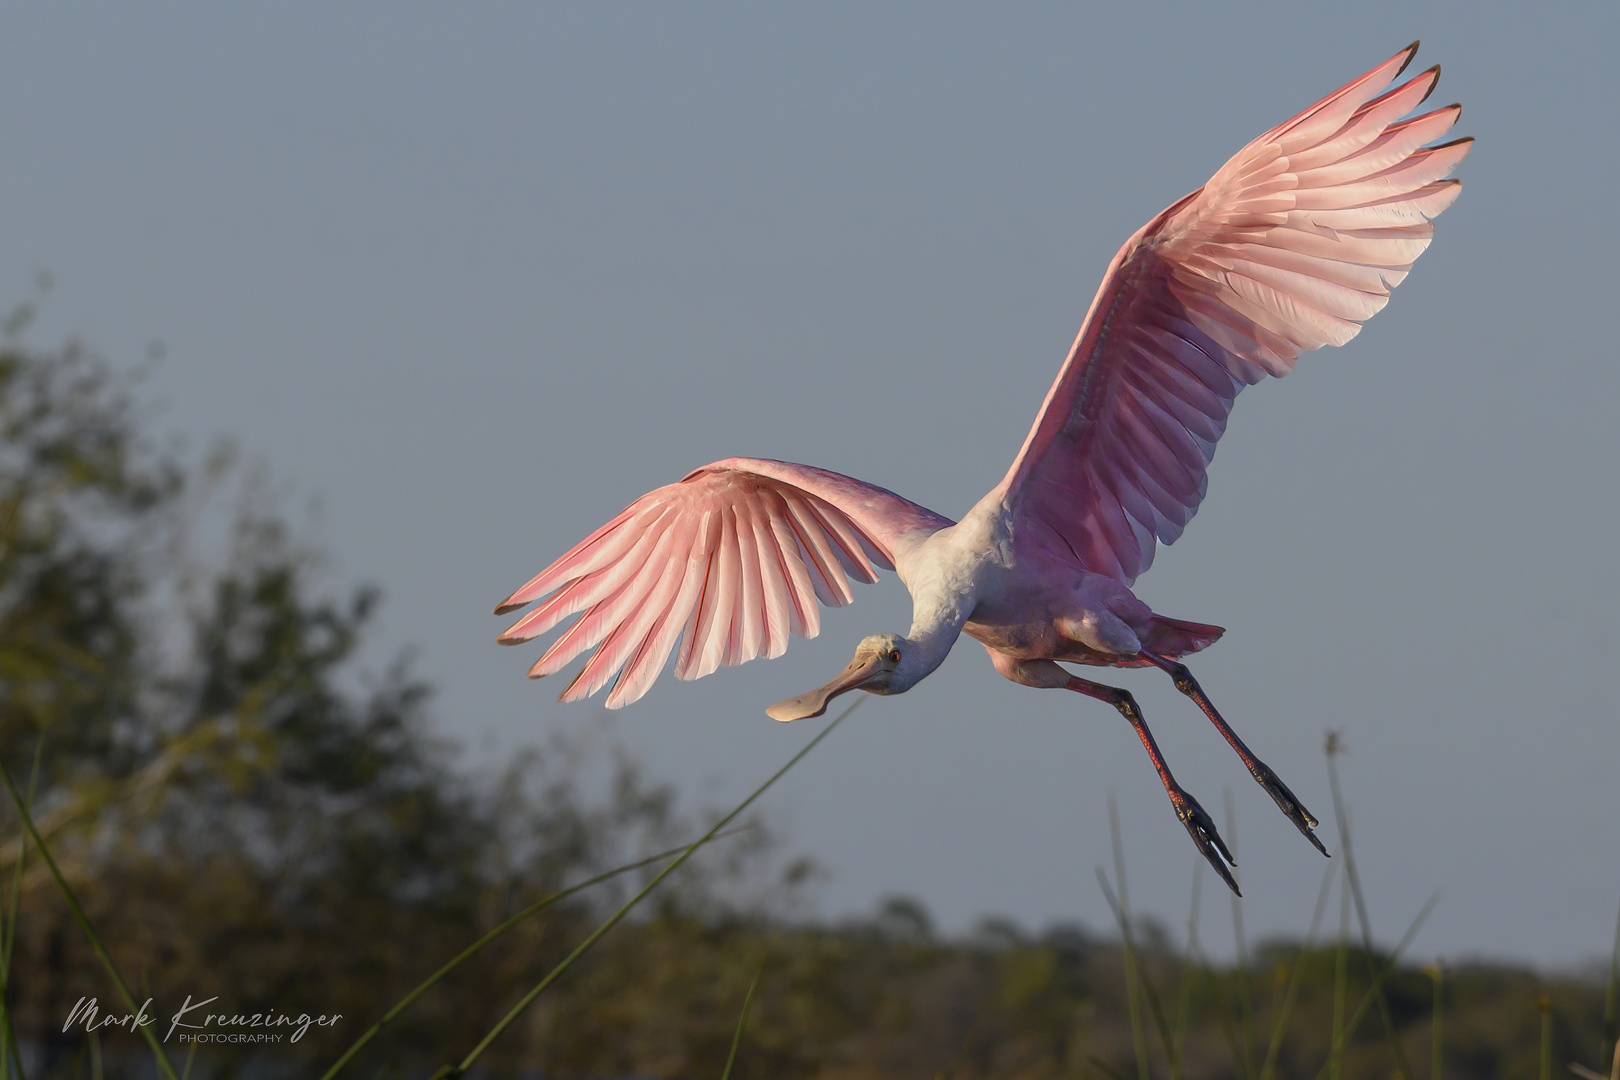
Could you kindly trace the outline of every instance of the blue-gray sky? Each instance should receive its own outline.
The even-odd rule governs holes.
[[[386,587],[385,646],[414,646],[446,727],[484,759],[598,715],[522,678],[536,649],[497,649],[491,604],[638,494],[733,453],[799,460],[859,475],[955,517],[1003,474],[1118,243],[1252,137],[1421,36],[1420,66],[1446,64],[1435,103],[1464,102],[1459,132],[1480,137],[1433,246],[1382,314],[1347,348],[1308,354],[1293,377],[1246,392],[1214,464],[1205,508],[1136,589],[1160,611],[1230,628],[1193,667],[1230,720],[1324,820],[1331,818],[1320,744],[1327,727],[1345,731],[1344,771],[1374,923],[1392,940],[1432,890],[1444,897],[1415,950],[1569,963],[1607,951],[1620,893],[1616,807],[1616,480],[1614,308],[1620,17],[1614,5],[1367,4],[1186,5],[40,5],[0,15],[0,302],[24,299],[38,270],[57,279],[35,342],[77,333],[120,362],[162,340],[167,356],[147,390],[169,428],[198,443],[229,433],[299,493],[321,497],[334,582],[372,579]],[[770,799],[793,844],[830,867],[820,910],[834,916],[898,891],[917,895],[952,929],[988,914],[1109,924],[1092,867],[1108,861],[1107,791],[1117,790],[1136,905],[1180,925],[1196,856],[1126,724],[1098,703],[1006,684],[971,642],[912,694],[870,702]],[[763,706],[826,680],[864,633],[906,629],[910,609],[892,577],[782,657],[684,685],[667,676],[608,731],[695,801],[717,806],[749,789],[814,731],[767,720]],[[1194,709],[1155,673],[1126,673],[1182,782],[1214,812],[1233,791],[1250,932],[1302,932],[1323,867]],[[1216,952],[1231,948],[1223,904],[1206,904],[1204,935]]]

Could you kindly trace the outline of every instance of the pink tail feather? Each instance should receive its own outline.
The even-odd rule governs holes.
[[[1145,644],[1148,650],[1164,657],[1174,658],[1200,651],[1212,644],[1225,634],[1225,629],[1221,627],[1175,619],[1155,614],[1153,627]]]

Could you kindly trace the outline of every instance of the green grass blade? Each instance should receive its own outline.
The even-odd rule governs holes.
[[[1241,898],[1234,892],[1230,897],[1237,957],[1236,972],[1240,1020],[1239,1025],[1242,1073],[1249,1080],[1254,1080],[1253,1053],[1253,1010],[1245,930],[1242,915]],[[1228,787],[1223,795],[1226,840],[1235,864],[1230,868],[1234,879],[1241,886],[1241,875],[1236,863],[1238,856],[1238,840],[1233,795]]]
[[[1344,1014],[1348,988],[1348,955],[1350,902],[1348,879],[1341,877],[1340,900],[1340,927],[1335,956],[1334,996],[1332,1015],[1332,1033],[1327,1074],[1330,1080],[1342,1080],[1344,1053],[1347,1039]]]
[[[1099,882],[1120,926],[1129,1015],[1139,1080],[1149,1080],[1148,1050],[1145,1030],[1141,1014],[1140,974],[1129,924],[1128,897],[1124,873],[1123,848],[1116,800],[1113,791],[1109,791],[1109,810],[1111,838],[1116,877],[1119,883],[1120,895],[1117,901],[1109,887],[1105,873],[1098,867],[1097,874]]]
[[[1365,993],[1345,1028],[1343,1041],[1346,1045],[1373,1006],[1376,994],[1380,991],[1383,978],[1396,968],[1402,955],[1439,900],[1439,893],[1434,893],[1425,903],[1385,963],[1374,971],[1372,984]],[[1332,1065],[1331,1060],[1317,1073],[1317,1080],[1326,1077]]]
[[[1337,865],[1330,862],[1325,872],[1306,939],[1292,967],[1282,1005],[1273,1023],[1267,1054],[1260,1073],[1262,1080],[1271,1080],[1275,1075],[1276,1064],[1283,1036],[1286,1030],[1296,998],[1306,955],[1313,946],[1330,895],[1329,890]]]
[[[1410,1078],[1416,1076],[1406,1059],[1374,959],[1374,949],[1369,917],[1356,866],[1340,788],[1336,759],[1338,755],[1330,750],[1327,757],[1331,794],[1340,834],[1342,855],[1359,924],[1369,972],[1373,978],[1372,989],[1384,1026],[1388,1043],[1396,1066],[1402,1076]]]
[[[1540,1013],[1540,1057],[1539,1080],[1552,1080],[1552,1035],[1553,1029],[1550,994],[1544,990],[1538,997],[1537,1006]]]
[[[1602,1026],[1602,1039],[1598,1061],[1600,1068],[1612,1058],[1614,1062],[1613,1069],[1616,1080],[1620,1080],[1620,1031],[1616,1031],[1617,1005],[1620,1001],[1620,913],[1617,913],[1616,929],[1611,955]]]
[[[1242,1067],[1240,1040],[1234,1024],[1229,1003],[1213,967],[1200,952],[1200,964],[1224,1039],[1227,1045],[1234,1075],[1240,1072]]]
[[[1100,885],[1121,927],[1127,982],[1133,1026],[1133,1040],[1136,1045],[1139,1074],[1146,1080],[1148,1073],[1148,1056],[1145,1032],[1141,1021],[1138,995],[1146,1001],[1167,1056],[1171,1055],[1173,1042],[1158,994],[1140,961],[1140,952],[1136,947],[1122,903],[1113,893],[1102,870],[1098,867],[1097,872]]]
[[[560,901],[616,877],[678,855],[689,847],[683,845],[610,870],[565,889],[546,896],[516,913],[486,933],[444,964],[397,1003],[353,1043],[322,1076],[320,1080],[331,1080],[341,1072],[355,1056],[404,1011],[450,973],[482,949],[519,924]],[[716,834],[715,839],[736,835],[747,831],[747,827]]]
[[[13,868],[12,888],[3,932],[0,936],[0,1040],[0,1070],[8,1078],[13,1075],[13,1065],[17,1080],[26,1080],[8,1002],[11,966],[14,954],[16,930],[20,912],[21,889],[26,865],[28,837],[25,833],[19,837],[19,852]],[[31,809],[35,798],[42,761],[45,734],[43,728],[37,738],[25,803]]]
[[[517,1017],[547,988],[565,973],[574,962],[591,948],[669,875],[741,814],[843,722],[859,705],[863,699],[857,699],[783,766],[665,868],[581,943],[505,1015],[458,1065],[442,1067],[434,1077],[461,1077]]]
[[[1170,1063],[1170,1080],[1182,1080],[1182,1055],[1185,1049],[1187,1032],[1190,1023],[1194,962],[1197,946],[1197,931],[1201,892],[1203,859],[1195,859],[1186,948],[1182,965],[1176,1023],[1173,1035],[1174,1047]]]
[[[1443,959],[1438,957],[1430,970],[1433,983],[1433,998],[1431,1028],[1431,1067],[1430,1080],[1443,1080],[1443,1011],[1444,1003],[1443,986],[1444,976]]]
[[[1088,1056],[1088,1062],[1101,1071],[1112,1080],[1125,1080],[1124,1076],[1105,1062],[1094,1056]]]
[[[755,994],[762,971],[762,967],[755,975],[750,985],[741,1010],[728,1057],[721,1080],[730,1080]]]
[[[33,841],[72,913],[120,994],[130,1016],[138,1015],[139,1010],[128,987],[61,872],[36,828],[25,804],[4,764],[0,761],[0,777],[20,815],[26,830]],[[179,1080],[171,1064],[148,1024],[139,1029],[154,1054],[160,1070],[170,1080]]]

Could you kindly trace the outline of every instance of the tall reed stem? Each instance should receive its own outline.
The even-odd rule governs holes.
[[[1336,736],[1330,733],[1326,754],[1332,799],[1339,828],[1346,874],[1359,923],[1369,971],[1373,978],[1373,991],[1396,1067],[1404,1079],[1415,1080],[1415,1075],[1407,1061],[1390,1008],[1377,971],[1370,922],[1355,863],[1339,781],[1336,758],[1342,749]]]
[[[1340,927],[1335,956],[1334,992],[1331,1047],[1327,1075],[1330,1080],[1342,1080],[1345,1047],[1346,1043],[1345,1012],[1347,994],[1349,927],[1350,910],[1349,883],[1347,878],[1341,878],[1340,899]]]
[[[1117,901],[1109,889],[1105,875],[1098,871],[1099,882],[1115,913],[1121,932],[1128,1007],[1139,1080],[1149,1080],[1148,1052],[1145,1029],[1141,1014],[1138,962],[1130,928],[1127,890],[1124,871],[1123,850],[1117,805],[1114,795],[1110,790],[1109,801],[1111,836],[1119,895]]]
[[[1182,967],[1173,1050],[1170,1065],[1170,1080],[1182,1080],[1182,1059],[1185,1049],[1187,1033],[1190,1022],[1193,981],[1192,977],[1198,946],[1197,932],[1201,893],[1201,880],[1204,863],[1202,859],[1195,859],[1187,934],[1187,943]]]
[[[1613,1080],[1620,1080],[1620,1036],[1616,1024],[1617,1001],[1620,997],[1620,913],[1617,913],[1615,936],[1611,952],[1611,959],[1605,1001],[1600,1052],[1598,1060],[1600,1068],[1612,1058],[1613,1062],[1612,1071],[1615,1075]]]
[[[1260,1074],[1262,1080],[1273,1080],[1276,1074],[1276,1066],[1282,1042],[1296,999],[1306,957],[1314,945],[1330,893],[1329,889],[1337,866],[1330,862],[1324,874],[1307,937],[1292,966],[1282,1004],[1274,1021],[1267,1053]]]
[[[1551,1000],[1549,992],[1544,991],[1538,996],[1537,1005],[1541,1015],[1540,1026],[1540,1061],[1539,1080],[1552,1080],[1553,1065]]]
[[[1443,990],[1444,970],[1442,958],[1437,958],[1430,971],[1433,982],[1433,998],[1431,1032],[1431,1067],[1430,1080],[1442,1080],[1443,1072],[1443,1020],[1444,998]]]
[[[1243,1073],[1247,1080],[1254,1080],[1253,1051],[1253,1012],[1251,988],[1249,977],[1249,960],[1240,897],[1235,893],[1230,896],[1236,951],[1236,974],[1240,1015],[1240,1029]],[[1228,787],[1223,794],[1224,813],[1227,842],[1235,863],[1239,856],[1234,802],[1232,792]],[[1241,875],[1235,864],[1230,870],[1241,887]]]

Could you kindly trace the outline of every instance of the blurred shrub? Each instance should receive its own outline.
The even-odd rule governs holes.
[[[147,442],[126,388],[82,348],[29,352],[13,340],[0,351],[0,755],[15,778],[30,776],[38,749],[36,820],[127,977],[164,1018],[186,997],[222,996],[218,1008],[342,1013],[344,1022],[268,1051],[213,1047],[199,1052],[192,1076],[313,1076],[443,959],[539,896],[689,835],[670,793],[620,761],[610,797],[592,803],[575,787],[576,753],[560,743],[519,756],[501,777],[479,784],[457,770],[428,725],[429,689],[401,662],[369,680],[356,665],[377,592],[365,588],[337,600],[316,591],[316,561],[248,484],[211,561],[199,534],[221,521],[217,492],[234,473],[223,458],[196,469]],[[941,939],[921,902],[893,897],[867,920],[816,926],[778,917],[807,870],[802,861],[746,908],[724,901],[727,863],[696,861],[646,917],[620,927],[480,1061],[492,1076],[718,1077],[750,979],[764,971],[736,1075],[779,1078],[1094,1077],[1135,1073],[1121,949],[1074,926],[1032,935],[996,919],[965,940]],[[1258,950],[1253,972],[1184,968],[1166,933],[1142,923],[1142,966],[1172,1008],[1186,988],[1185,1076],[1239,1076],[1244,1038],[1263,1051],[1287,971],[1302,964],[1298,1004],[1279,1055],[1279,1076],[1314,1076],[1329,1055],[1335,952],[1274,942]],[[425,1075],[458,1056],[591,928],[608,893],[559,906],[514,931],[430,993],[350,1066],[349,1076]],[[8,1003],[33,1077],[88,1076],[87,1036],[62,1024],[79,997],[115,998],[37,858],[22,875]],[[1522,970],[1473,964],[1448,974],[1447,1056],[1452,1077],[1526,1076],[1536,1064],[1541,980]],[[1560,1062],[1597,1046],[1602,989],[1574,981],[1553,986]],[[1386,988],[1410,1060],[1427,1061],[1428,976],[1399,967]],[[1351,1040],[1346,1076],[1387,1078],[1390,1058],[1375,1016]],[[151,1064],[132,1035],[113,1030],[97,1046],[105,1076],[150,1076]],[[9,816],[0,876],[8,898],[20,842]],[[1350,1002],[1366,992],[1369,965],[1352,952]],[[1238,997],[1253,992],[1255,1029],[1234,1029]]]

